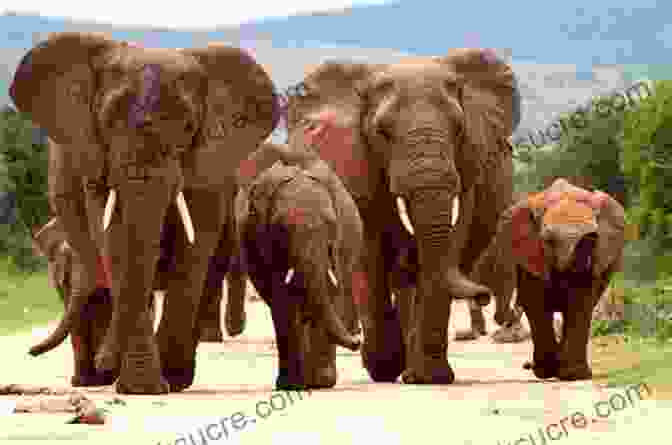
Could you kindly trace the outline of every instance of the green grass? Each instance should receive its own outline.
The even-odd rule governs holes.
[[[18,272],[11,264],[4,260],[0,260],[0,336],[13,334],[28,330],[37,325],[43,325],[57,318],[62,314],[63,306],[55,290],[49,286],[46,271],[29,274]]]
[[[672,399],[672,343],[662,343],[654,339],[631,339],[626,342],[622,336],[608,336],[593,339],[592,354],[592,363],[595,381],[606,383],[610,386],[622,386],[636,384],[644,382],[654,390],[654,399]]]

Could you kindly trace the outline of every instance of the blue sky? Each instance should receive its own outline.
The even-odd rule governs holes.
[[[73,0],[1,0],[0,5],[0,13],[8,10],[25,13],[34,13],[49,17],[66,18],[122,25],[147,25],[172,28],[207,28],[223,25],[233,25],[271,17],[284,17],[307,12],[340,9],[354,5],[370,5],[387,3],[379,0],[360,0],[355,2],[340,0],[189,0],[185,2],[162,2],[160,7],[155,6],[160,2],[153,0],[105,0],[101,1]]]

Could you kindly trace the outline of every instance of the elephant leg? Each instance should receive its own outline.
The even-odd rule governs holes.
[[[592,378],[592,371],[587,356],[587,349],[589,341],[593,310],[606,287],[607,280],[591,287],[573,289],[572,302],[563,313],[563,337],[560,344],[559,361],[557,375],[559,379],[568,381],[590,379]]]
[[[315,389],[331,388],[335,386],[338,377],[336,363],[336,345],[330,342],[326,329],[322,326],[317,325],[313,323],[308,323],[306,333],[305,374],[308,388]]]
[[[395,382],[404,369],[406,364],[403,335],[398,311],[391,301],[391,291],[388,280],[390,265],[383,255],[383,240],[379,226],[380,214],[372,215],[373,211],[360,210],[364,220],[365,238],[365,263],[366,272],[363,276],[362,282],[358,284],[356,293],[361,315],[361,320],[364,332],[364,344],[361,351],[363,365],[373,380],[377,382]]]
[[[228,334],[233,337],[239,335],[244,331],[246,324],[245,299],[247,288],[247,282],[246,275],[232,268],[227,275],[227,298],[225,312],[225,326]]]
[[[157,332],[156,337],[160,354],[163,377],[169,382],[171,392],[180,392],[191,385],[195,376],[196,358],[196,349],[200,335],[197,324],[197,319],[210,260],[218,243],[222,222],[225,216],[225,206],[222,202],[220,193],[206,190],[184,189],[184,195],[190,209],[196,236],[194,244],[189,245],[184,232],[176,237],[175,262],[175,270],[167,284],[162,319]],[[171,221],[178,221],[175,206],[171,206],[169,210]]]
[[[533,362],[523,365],[527,369],[532,368],[536,377],[542,379],[556,377],[559,365],[558,356],[559,346],[556,339],[553,327],[553,309],[548,300],[553,297],[546,290],[542,280],[519,268],[518,279],[518,299],[530,324],[533,344]]]
[[[474,340],[478,338],[482,335],[486,335],[487,334],[485,318],[481,306],[476,301],[469,299],[466,303],[468,304],[470,317],[470,328],[466,329],[457,330],[455,337],[455,341],[461,341]]]
[[[276,343],[278,351],[278,374],[275,384],[276,390],[301,390],[306,389],[304,369],[304,348],[305,342],[303,325],[300,312],[303,290],[284,285],[282,281],[284,277],[275,274],[268,280],[255,280],[254,284],[263,299],[269,304],[276,337]]]
[[[75,373],[71,380],[71,384],[76,387],[95,386],[104,386],[111,385],[115,382],[119,375],[118,369],[108,370],[96,370],[94,358],[96,353],[102,346],[107,334],[112,314],[112,307],[111,294],[109,288],[97,288],[95,293],[85,305],[82,318],[83,326],[83,335],[79,338],[80,344],[76,349],[73,342],[73,351],[75,355],[76,366]]]
[[[391,287],[395,296],[394,303],[398,309],[404,343],[406,357],[410,356],[414,337],[414,330],[413,332],[414,322],[415,300],[417,277],[409,277],[406,271],[396,271],[391,274]]]
[[[201,342],[223,342],[224,339],[221,327],[221,306],[223,287],[223,282],[228,264],[228,251],[225,255],[220,255],[218,247],[216,254],[211,256],[203,292],[202,301],[199,311],[198,322]]]

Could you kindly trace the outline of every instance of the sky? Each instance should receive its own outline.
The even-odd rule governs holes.
[[[35,13],[43,16],[84,20],[117,25],[137,25],[181,29],[208,28],[225,25],[234,25],[264,18],[275,17],[284,17],[307,12],[341,9],[355,5],[369,5],[387,3],[383,0],[359,0],[355,1],[339,0],[190,0],[186,2],[163,2],[158,8],[155,1],[139,0],[104,0],[99,2],[75,0],[0,0],[0,14],[9,11],[25,13]]]

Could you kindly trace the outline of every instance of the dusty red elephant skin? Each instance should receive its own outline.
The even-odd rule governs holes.
[[[555,191],[541,192],[533,195],[528,198],[529,207],[544,214],[543,223],[566,223],[571,218],[585,219],[591,216],[593,212],[581,211],[581,206],[590,209],[598,209],[604,206],[610,196],[600,191],[592,192],[583,189],[577,188],[567,192],[559,192]],[[513,214],[513,250],[514,254],[526,259],[526,270],[538,276],[543,275],[545,270],[544,244],[540,238],[529,236],[535,230],[527,209],[519,208]],[[552,217],[559,221],[551,221]]]

